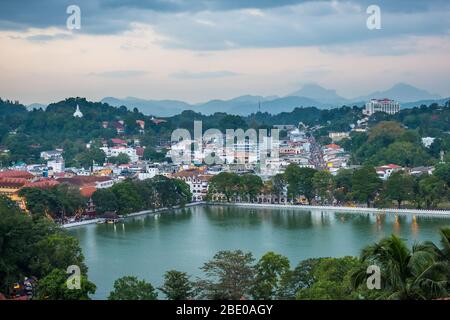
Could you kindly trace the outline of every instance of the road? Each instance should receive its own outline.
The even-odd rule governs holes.
[[[310,150],[310,154],[311,156],[310,160],[310,164],[314,165],[317,170],[322,170],[326,169],[326,164],[323,159],[323,155],[321,146],[312,135],[309,139],[310,145],[311,143]]]

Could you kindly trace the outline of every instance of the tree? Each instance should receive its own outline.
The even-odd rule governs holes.
[[[238,300],[242,298],[246,298],[250,296],[254,278],[254,270],[252,264],[254,259],[251,253],[245,253],[239,250],[233,251],[220,251],[214,255],[213,259],[205,263],[201,269],[205,274],[205,278],[197,281],[196,286],[199,292],[200,298],[219,300]]]
[[[86,201],[86,199],[81,195],[79,190],[67,184],[62,184],[49,189],[33,188],[24,188],[19,191],[19,196],[25,197],[27,209],[34,215],[48,215],[54,218],[60,218],[64,216],[73,216],[78,211],[84,208]]]
[[[111,163],[119,165],[126,164],[130,163],[130,158],[127,154],[123,153],[119,153],[117,156],[113,157],[111,157],[108,159]]]
[[[425,177],[419,181],[419,195],[425,203],[427,209],[433,208],[431,207],[436,207],[439,202],[448,194],[447,186],[444,180],[440,180],[437,176],[434,175]]]
[[[356,201],[361,202],[365,202],[369,208],[371,201],[373,201],[377,193],[382,185],[382,182],[378,176],[374,168],[366,166],[355,171],[352,178],[352,196]]]
[[[316,264],[318,263],[319,259],[314,258],[312,259],[307,259],[300,262],[295,268],[284,273],[281,278],[280,281],[279,289],[277,293],[277,298],[283,300],[292,300],[296,298],[297,293],[300,289],[309,288],[312,286],[315,280],[312,271]]]
[[[448,266],[438,261],[438,256],[435,250],[428,245],[420,244],[415,244],[410,251],[402,240],[393,234],[392,236],[372,245],[367,246],[362,252],[361,257],[362,267],[352,274],[352,282],[354,289],[366,284],[367,275],[366,270],[368,265],[377,265],[380,269],[382,280],[382,289],[379,294],[382,299],[398,299],[402,300],[419,299],[432,299],[447,296],[448,270]]]
[[[247,197],[248,201],[250,202],[256,198],[259,194],[263,185],[262,179],[259,176],[251,174],[245,174],[240,177],[240,184],[242,192],[242,195]]]
[[[120,278],[115,281],[113,286],[114,290],[109,293],[108,300],[157,300],[157,294],[153,286],[149,283],[144,280],[140,280],[136,277],[132,276],[125,276]]]
[[[272,180],[272,187],[273,193],[277,195],[278,196],[278,200],[279,202],[281,198],[285,191],[285,190],[287,183],[284,174],[276,174],[276,175],[272,177],[271,182]]]
[[[161,162],[165,160],[167,151],[165,149],[160,152],[156,151],[154,148],[148,147],[144,150],[143,158],[146,160],[149,160],[155,162]]]
[[[336,200],[341,203],[350,200],[350,196],[352,189],[352,181],[353,171],[348,169],[340,169],[335,177],[335,188],[333,194]]]
[[[312,178],[316,172],[316,170],[309,168],[301,168],[294,164],[290,164],[286,169],[285,174],[286,180],[288,184],[288,196],[292,198],[293,200],[297,197],[303,195],[308,201],[310,204],[314,194]]]
[[[85,275],[80,275],[80,289],[70,289],[67,285],[67,281],[69,276],[64,270],[58,269],[53,269],[48,275],[38,281],[38,285],[36,291],[36,300],[90,300],[89,295],[96,292],[96,285],[89,281]]]
[[[399,171],[391,174],[386,183],[383,194],[384,194],[384,198],[390,200],[397,201],[398,207],[400,209],[402,202],[408,200],[412,200],[414,196],[414,187],[415,181],[413,177],[401,171]]]
[[[450,162],[448,163],[438,164],[436,167],[434,172],[432,173],[441,180],[446,182],[448,187],[450,188]]]
[[[165,273],[164,278],[164,282],[163,286],[159,288],[166,296],[170,300],[186,300],[192,298],[194,294],[193,291],[193,283],[189,279],[188,275],[186,273],[174,270],[170,270]]]
[[[222,172],[210,178],[209,184],[209,188],[208,192],[212,195],[219,193],[223,194],[226,198],[229,202],[232,198],[237,196],[239,192],[240,178],[237,174],[233,173],[226,172]]]
[[[96,212],[100,214],[102,214],[106,212],[115,212],[118,210],[118,206],[116,197],[113,191],[109,188],[105,189],[98,189],[93,193],[92,198],[93,201],[96,207]]]
[[[326,203],[332,204],[333,199],[333,191],[335,188],[335,182],[332,174],[328,171],[319,171],[314,174],[312,181],[315,194],[320,197],[321,204]]]
[[[344,257],[342,258],[319,258],[317,261],[309,271],[313,274],[309,277],[313,280],[309,286],[304,288],[300,288],[297,293],[296,298],[300,300],[308,299],[319,300],[342,300],[353,299],[357,297],[351,286],[351,274],[360,267],[360,263],[356,257]]]
[[[378,140],[383,142],[383,145],[387,146],[389,144],[393,142],[399,138],[405,131],[405,130],[400,123],[393,121],[382,121],[375,126],[371,129],[368,138],[368,143],[372,143]]]
[[[385,148],[380,149],[371,157],[368,160],[369,163],[378,164],[395,163],[401,166],[412,167],[426,164],[430,162],[431,158],[421,143],[414,143],[402,141],[396,141],[391,144]]]
[[[103,164],[106,158],[106,155],[104,151],[98,148],[91,148],[82,153],[78,154],[76,157],[76,159],[81,166],[85,168],[89,168],[93,165],[94,161],[97,164]]]
[[[284,274],[289,271],[290,265],[288,258],[279,254],[272,252],[268,252],[263,255],[256,265],[255,267],[256,271],[255,284],[253,290],[253,297],[256,299],[262,299],[267,300],[274,299],[280,285],[280,281]]]
[[[71,265],[76,265],[81,268],[82,273],[87,273],[87,268],[84,262],[84,257],[83,255],[77,239],[69,236],[64,233],[60,232],[49,235],[35,243],[34,249],[36,253],[32,258],[30,262],[30,269],[33,275],[39,278],[51,273],[54,268],[64,270]]]
[[[128,214],[130,213],[139,211],[143,209],[143,200],[140,196],[135,184],[131,180],[127,179],[121,183],[117,183],[110,188],[114,194],[117,202],[118,213],[124,214]]]
[[[26,277],[36,276],[40,282],[55,270],[62,270],[66,280],[65,270],[70,265],[76,265],[80,267],[82,276],[86,277],[87,268],[77,240],[67,235],[66,231],[60,228],[49,219],[39,216],[31,216],[20,210],[15,203],[4,197],[0,197],[0,292],[8,292],[13,283],[21,281]],[[61,280],[55,283],[61,284],[63,280],[61,274],[56,273],[51,276]],[[92,286],[87,286],[86,292],[91,292]]]

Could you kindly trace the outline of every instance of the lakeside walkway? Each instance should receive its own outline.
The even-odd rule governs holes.
[[[193,202],[185,205],[184,207],[176,206],[169,208],[161,208],[153,210],[145,210],[137,212],[122,216],[125,219],[134,217],[138,216],[155,214],[170,210],[180,209],[199,205],[203,205],[207,203],[205,202]],[[70,228],[82,226],[91,224],[95,224],[99,221],[104,220],[101,218],[97,218],[95,219],[87,220],[76,222],[64,224],[61,226],[64,228]]]
[[[432,216],[441,216],[450,217],[450,210],[437,210],[415,209],[406,209],[384,208],[375,208],[355,207],[333,206],[323,206],[301,205],[277,204],[244,203],[240,202],[236,203],[218,202],[211,202],[207,204],[216,205],[223,205],[253,208],[295,209],[299,210],[310,211],[328,211],[350,213],[354,212],[357,213],[371,213],[394,214],[402,214]]]
[[[450,218],[450,210],[403,209],[387,208],[382,209],[378,208],[352,207],[326,206],[295,205],[281,204],[270,204],[248,203],[208,202],[203,201],[199,202],[194,202],[186,204],[183,208],[201,205],[235,206],[238,207],[276,209],[294,209],[302,211],[327,211],[347,213],[372,213],[404,215],[438,216]],[[171,210],[180,209],[183,207],[177,206],[170,208],[161,208],[153,210],[146,210],[133,213],[123,216],[124,219],[145,215],[155,214]],[[69,223],[62,225],[63,228],[69,228],[82,226],[92,224],[96,224],[97,222],[102,220],[102,218]]]

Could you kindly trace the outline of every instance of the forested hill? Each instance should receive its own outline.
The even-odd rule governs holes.
[[[25,106],[17,102],[0,100],[0,161],[4,164],[21,161],[29,163],[39,161],[39,155],[41,151],[57,148],[63,148],[66,161],[76,166],[75,157],[86,150],[86,143],[90,141],[98,144],[100,140],[120,136],[124,138],[139,138],[143,146],[153,148],[163,141],[168,141],[173,130],[177,128],[193,129],[193,120],[202,120],[203,129],[217,128],[223,131],[230,128],[259,128],[270,127],[276,124],[291,124],[296,125],[300,122],[310,126],[319,125],[323,127],[317,134],[325,136],[331,131],[348,131],[351,125],[363,117],[361,107],[344,107],[327,110],[322,110],[313,107],[297,108],[290,112],[285,112],[275,115],[260,112],[246,117],[217,113],[210,115],[203,115],[190,110],[171,117],[165,118],[166,122],[154,123],[152,117],[143,115],[137,109],[129,110],[125,106],[113,107],[105,103],[87,101],[85,98],[69,98],[62,101],[51,104],[44,110],[40,109],[28,111]],[[450,130],[450,108],[447,102],[446,106],[433,105],[404,110],[396,115],[376,114],[370,118],[371,125],[388,120],[400,122],[405,126],[416,131],[422,136],[440,137]],[[114,125],[118,121],[124,121],[125,132],[118,134]],[[78,103],[83,114],[83,119],[72,117]],[[136,120],[143,120],[145,124],[145,133],[140,132]],[[2,151],[8,149],[8,154]],[[105,129],[105,122],[109,123]]]

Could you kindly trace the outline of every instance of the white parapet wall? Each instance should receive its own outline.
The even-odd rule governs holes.
[[[450,210],[432,210],[410,209],[400,209],[388,208],[384,209],[376,208],[352,207],[326,206],[293,205],[275,204],[244,203],[232,203],[216,202],[212,202],[208,204],[217,205],[224,205],[244,207],[255,208],[262,208],[285,209],[296,209],[306,211],[325,211],[342,212],[349,213],[353,212],[358,213],[371,213],[394,214],[420,215],[429,216],[445,216],[450,218]]]

